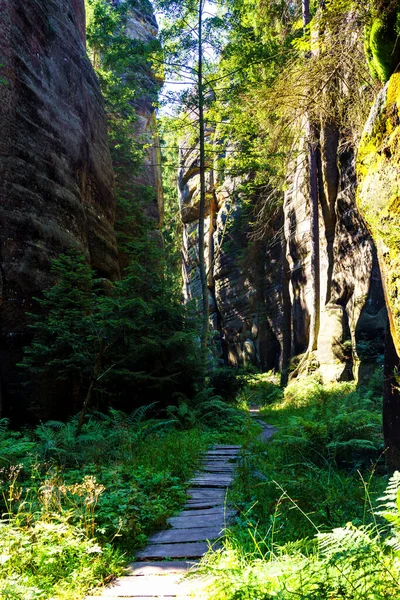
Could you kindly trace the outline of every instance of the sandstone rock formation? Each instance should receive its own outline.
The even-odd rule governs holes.
[[[400,233],[400,179],[399,156],[400,124],[400,73],[395,73],[381,92],[378,97],[365,128],[358,152],[357,163],[358,189],[357,197],[360,210],[367,222],[377,246],[389,312],[390,328],[397,353],[400,357],[400,303],[399,299],[400,279],[400,255],[399,251]]]
[[[145,210],[146,215],[158,224],[162,224],[163,216],[163,193],[161,169],[161,158],[160,145],[158,137],[154,103],[157,98],[159,83],[148,65],[144,65],[135,75],[137,82],[144,92],[134,102],[137,118],[134,135],[138,141],[147,145],[144,160],[139,175],[133,178],[133,182],[140,185],[148,186],[154,190],[153,197],[146,203]],[[154,14],[151,2],[141,1],[134,7],[130,7],[128,13],[125,34],[132,39],[148,44],[154,41],[158,33],[158,26]],[[117,4],[123,4],[124,0],[118,0]]]
[[[310,210],[307,192],[307,173],[303,151],[300,147],[291,182],[281,210],[271,221],[265,240],[254,242],[249,241],[248,215],[244,214],[243,203],[236,180],[219,181],[217,172],[211,170],[208,175],[208,207],[206,221],[206,250],[209,272],[210,314],[214,354],[219,362],[234,365],[254,363],[265,369],[282,368],[290,357],[306,352],[308,345],[311,289],[310,262]],[[379,269],[373,242],[355,205],[356,182],[354,152],[339,150],[339,136],[333,131],[326,131],[321,137],[320,242],[321,322],[316,356],[323,379],[330,381],[363,376],[365,361],[374,363],[382,353],[386,316]],[[179,177],[181,212],[184,228],[184,293],[186,300],[200,298],[200,287],[197,260],[198,195],[199,181],[196,146],[180,155],[182,166]]]
[[[98,82],[85,52],[84,37],[84,0],[12,0],[0,0],[0,49],[1,53],[0,110],[0,268],[1,275],[0,338],[1,383],[3,394],[4,414],[13,416],[21,408],[16,386],[20,377],[15,367],[26,339],[25,311],[32,306],[32,298],[50,284],[49,266],[52,259],[67,248],[74,247],[85,252],[99,275],[111,279],[120,276],[114,228],[115,201],[114,178],[108,146],[103,104]]]
[[[385,351],[385,374],[383,423],[387,463],[390,469],[400,469],[400,395],[399,386],[400,354],[400,303],[399,299],[400,281],[400,185],[399,149],[400,131],[400,73],[394,73],[378,97],[369,116],[358,151],[357,164],[358,189],[357,196],[358,206],[368,225],[377,247],[389,318],[391,336],[387,335]]]

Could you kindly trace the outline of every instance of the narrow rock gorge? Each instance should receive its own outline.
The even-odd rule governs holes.
[[[1,4],[0,23],[2,34],[0,44],[2,57],[0,95],[1,108],[0,193],[0,248],[2,283],[0,316],[1,356],[1,381],[5,416],[15,416],[20,406],[19,374],[14,365],[21,357],[21,348],[27,340],[25,312],[32,309],[32,299],[51,283],[50,266],[51,260],[70,247],[84,251],[99,275],[111,279],[119,277],[118,255],[114,229],[115,208],[114,175],[108,146],[103,102],[98,82],[85,51],[85,25],[83,0],[51,0],[32,2],[3,0]]]
[[[280,369],[294,357],[306,352],[309,342],[311,284],[310,265],[310,212],[306,163],[304,149],[300,146],[292,171],[289,188],[284,196],[281,207],[270,220],[263,239],[253,242],[240,193],[240,182],[229,178],[221,181],[218,170],[208,173],[208,199],[206,225],[206,242],[212,347],[217,363],[235,366],[254,364],[265,370]],[[355,148],[344,148],[337,132],[323,132],[321,136],[320,171],[320,325],[316,355],[322,377],[326,382],[362,377],[383,353],[387,316],[375,246],[356,205]],[[186,301],[199,298],[201,293],[197,257],[198,235],[199,169],[197,145],[188,150],[182,149],[180,154],[181,166],[179,181],[181,213],[184,226],[183,254],[184,258],[184,296]]]
[[[109,149],[104,101],[98,80],[86,52],[85,11],[84,0],[0,0],[1,52],[0,81],[0,250],[0,396],[3,400],[3,415],[19,420],[25,410],[25,397],[20,385],[21,374],[16,365],[22,358],[22,348],[30,339],[26,313],[35,309],[34,299],[54,281],[49,268],[52,260],[68,249],[76,249],[83,252],[99,277],[113,281],[121,277],[115,226],[116,209],[115,176]],[[145,208],[146,213],[158,224],[162,214],[162,195],[159,157],[152,137],[156,129],[153,103],[154,81],[148,68],[139,75],[149,89],[149,96],[138,97],[135,106],[138,116],[133,134],[140,143],[152,142],[142,172],[134,177],[135,183],[148,186],[154,190]],[[157,35],[157,26],[150,4],[130,11],[126,32],[127,36],[147,42]]]

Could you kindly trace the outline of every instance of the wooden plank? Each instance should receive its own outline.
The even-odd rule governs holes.
[[[188,482],[194,487],[213,488],[228,488],[231,484],[233,480],[233,477],[221,476],[215,473],[210,473],[210,475],[205,474],[201,477],[195,477]]]
[[[210,462],[204,463],[200,472],[204,472],[208,469],[219,469],[230,473],[235,471],[237,467],[236,465],[230,463],[218,462],[214,462]]]
[[[226,493],[224,489],[205,487],[203,488],[195,487],[187,489],[187,495],[189,499],[206,499],[213,498],[222,500],[226,498]]]
[[[149,544],[170,544],[192,542],[197,542],[216,539],[221,535],[222,527],[214,526],[215,527],[205,526],[207,527],[202,527],[186,529],[173,529],[160,532],[153,535],[149,538]]]
[[[134,562],[129,564],[126,570],[126,574],[132,576],[155,575],[162,576],[172,574],[184,574],[191,570],[195,570],[198,564],[198,561],[155,561],[151,562]]]
[[[237,513],[231,509],[227,508],[224,503],[224,505],[217,506],[208,508],[203,508],[195,509],[194,510],[192,506],[190,509],[184,510],[179,514],[179,517],[195,516],[218,515],[233,515]]]
[[[205,456],[206,456],[207,459],[209,456],[223,456],[221,457],[230,456],[236,456],[240,453],[239,452],[238,450],[209,450]]]
[[[186,510],[219,508],[223,509],[225,506],[225,502],[220,500],[214,500],[198,500],[188,501],[184,507]]]
[[[210,460],[211,461],[205,461],[202,465],[201,471],[209,467],[216,468],[220,468],[225,470],[234,471],[237,467],[238,466],[234,463],[226,461],[222,461],[218,460],[214,461]]]
[[[243,447],[240,445],[220,445],[216,444],[211,447],[211,450],[233,450],[231,449],[238,450],[239,450]]]
[[[206,473],[215,472],[215,473],[219,473],[222,475],[228,476],[228,477],[233,475],[236,471],[236,467],[229,467],[221,465],[207,464],[208,465],[204,465],[201,471],[196,472],[194,476],[200,476]]]
[[[158,544],[150,545],[136,554],[136,561],[149,560],[154,560],[172,558],[199,558],[209,550],[209,544],[205,542],[191,542],[193,543],[171,544]]]
[[[229,518],[225,518],[225,514],[221,513],[213,515],[183,516],[173,517],[168,520],[168,523],[175,529],[182,529],[197,528],[202,526],[206,524],[207,527],[211,527],[216,526],[220,527],[221,529],[229,522]]]

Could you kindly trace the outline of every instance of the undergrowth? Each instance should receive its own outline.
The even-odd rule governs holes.
[[[222,549],[207,555],[202,563],[202,571],[215,576],[210,595],[214,600],[282,599],[349,600],[399,598],[400,553],[400,476],[396,473],[384,495],[387,483],[381,427],[382,395],[382,379],[380,374],[373,375],[367,387],[357,387],[352,381],[324,386],[316,376],[297,378],[283,391],[272,374],[251,377],[241,396],[242,405],[260,405],[262,419],[278,428],[268,447],[253,438],[244,450],[233,492],[239,515],[230,528]]]
[[[207,395],[199,407],[199,399],[189,402],[188,411],[195,411],[197,421],[182,422],[179,412],[171,409],[161,418],[154,418],[154,405],[139,408],[129,415],[111,408],[108,414],[92,413],[81,429],[78,425],[79,415],[67,422],[51,421],[21,432],[9,431],[6,419],[0,422],[0,597],[9,600],[51,599],[76,600],[84,597],[88,590],[108,581],[122,572],[123,567],[146,542],[148,535],[166,526],[167,519],[180,510],[186,499],[187,482],[200,463],[202,454],[210,444],[223,441],[232,426],[232,436],[241,439],[247,421],[234,407],[223,402],[221,398]],[[222,433],[213,429],[212,409],[218,409],[217,415]]]

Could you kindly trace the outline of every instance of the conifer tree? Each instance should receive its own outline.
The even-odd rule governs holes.
[[[192,115],[186,123],[194,133],[199,145],[199,212],[198,235],[198,262],[201,286],[201,362],[205,373],[207,362],[207,352],[209,329],[209,307],[207,277],[207,268],[205,256],[205,234],[204,230],[206,207],[206,162],[205,131],[206,123],[205,112],[206,96],[211,88],[205,76],[205,47],[211,45],[215,28],[220,25],[218,18],[211,14],[206,16],[206,0],[189,0],[183,3],[172,0],[162,0],[156,4],[165,15],[174,15],[172,19],[165,19],[162,35],[163,45],[163,56],[158,56],[158,61],[163,64],[166,72],[176,76],[195,88],[194,94],[184,94],[187,100],[189,97],[188,112]]]
[[[93,271],[82,253],[71,250],[54,260],[51,270],[55,279],[54,285],[43,294],[43,298],[36,299],[40,309],[40,313],[29,313],[32,320],[31,326],[34,336],[31,345],[25,348],[24,358],[21,366],[26,372],[29,379],[39,393],[43,386],[57,380],[62,380],[69,391],[71,410],[75,412],[80,410],[84,412],[89,408],[95,385],[102,373],[103,359],[109,345],[106,336],[106,325],[99,297],[101,290],[101,282],[95,279]]]

